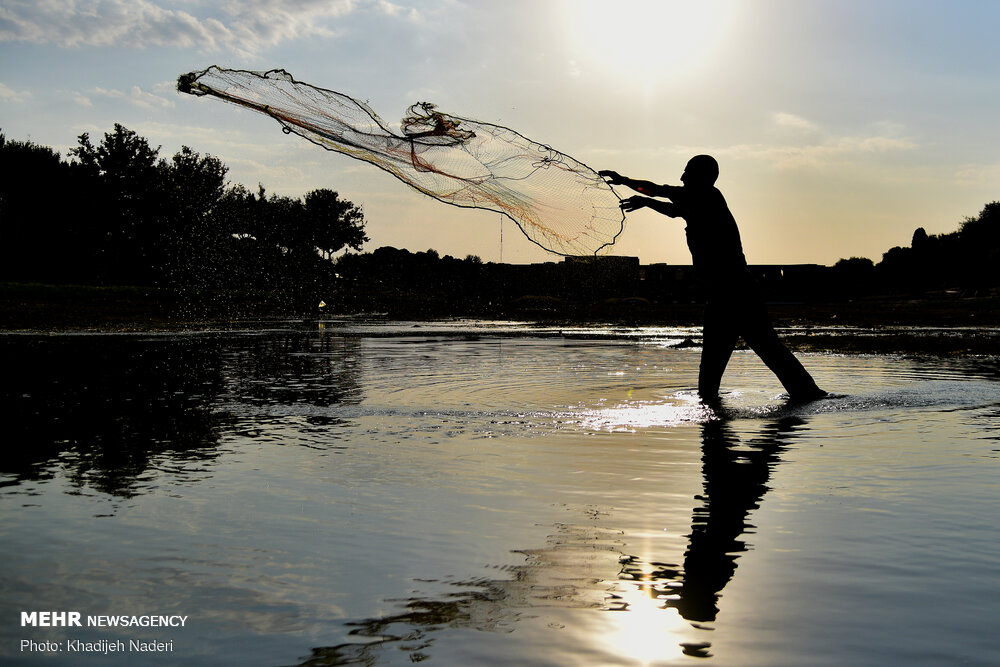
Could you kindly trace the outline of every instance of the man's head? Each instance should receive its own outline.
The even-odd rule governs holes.
[[[697,155],[690,159],[681,178],[682,183],[686,186],[691,187],[710,187],[714,185],[719,175],[719,166],[716,160],[712,156],[706,155]]]

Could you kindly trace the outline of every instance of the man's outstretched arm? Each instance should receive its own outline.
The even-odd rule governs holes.
[[[629,198],[622,200],[621,205],[622,210],[627,212],[647,207],[669,217],[679,217],[681,214],[678,207],[675,203],[640,196],[634,196]]]
[[[634,179],[623,176],[612,170],[606,170],[598,172],[610,185],[623,185],[643,194],[648,196],[669,198],[679,190],[680,186],[663,185],[654,183],[649,181]]]

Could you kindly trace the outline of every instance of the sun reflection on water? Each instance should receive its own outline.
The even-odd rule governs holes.
[[[632,431],[655,427],[670,427],[687,423],[691,424],[702,423],[718,418],[711,407],[702,402],[694,391],[686,392],[682,391],[660,399],[646,400],[630,399],[613,407],[584,410],[581,416],[581,424],[587,429],[617,432],[622,431]]]
[[[681,597],[673,592],[683,585],[676,576],[671,578],[668,573],[679,574],[672,566],[646,562],[630,556],[623,556],[620,580],[612,589],[604,609],[609,612],[610,629],[601,639],[607,653],[618,656],[630,664],[651,665],[675,658],[680,653],[696,657],[709,657],[711,644],[697,635],[713,628],[693,624],[684,618],[672,604],[677,602]]]
[[[611,621],[613,627],[604,639],[608,646],[608,652],[620,656],[631,664],[651,665],[662,661],[677,650],[671,647],[688,645],[683,641],[692,628],[675,610],[665,608],[660,601],[648,595],[646,591],[636,589],[630,594],[625,594],[620,602],[629,606],[620,613],[614,614]]]

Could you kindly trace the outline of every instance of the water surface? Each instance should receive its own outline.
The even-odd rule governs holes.
[[[12,664],[135,664],[136,654],[22,653],[19,641],[172,640],[174,651],[141,656],[153,664],[552,664],[992,664],[999,653],[1000,582],[995,542],[1000,526],[1000,374],[993,359],[908,359],[885,356],[801,355],[819,383],[839,397],[805,405],[788,405],[776,381],[750,352],[737,352],[725,377],[722,409],[713,411],[695,398],[699,349],[674,346],[696,330],[527,329],[504,325],[399,323],[379,326],[344,324],[229,333],[1,336],[3,401],[9,408],[0,478],[0,657]],[[20,610],[74,610],[93,615],[186,614],[185,628],[21,628]]]

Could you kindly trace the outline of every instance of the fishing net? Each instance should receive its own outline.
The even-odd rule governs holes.
[[[419,191],[448,204],[497,211],[513,220],[529,240],[554,253],[569,256],[595,255],[610,248],[625,226],[618,196],[597,172],[571,157],[505,127],[442,113],[432,104],[423,102],[412,105],[396,133],[368,105],[344,94],[299,82],[283,69],[259,72],[214,67],[180,76],[177,89],[197,96],[208,95],[267,114],[279,122],[286,133],[295,133],[324,148],[366,161],[388,172]]]

